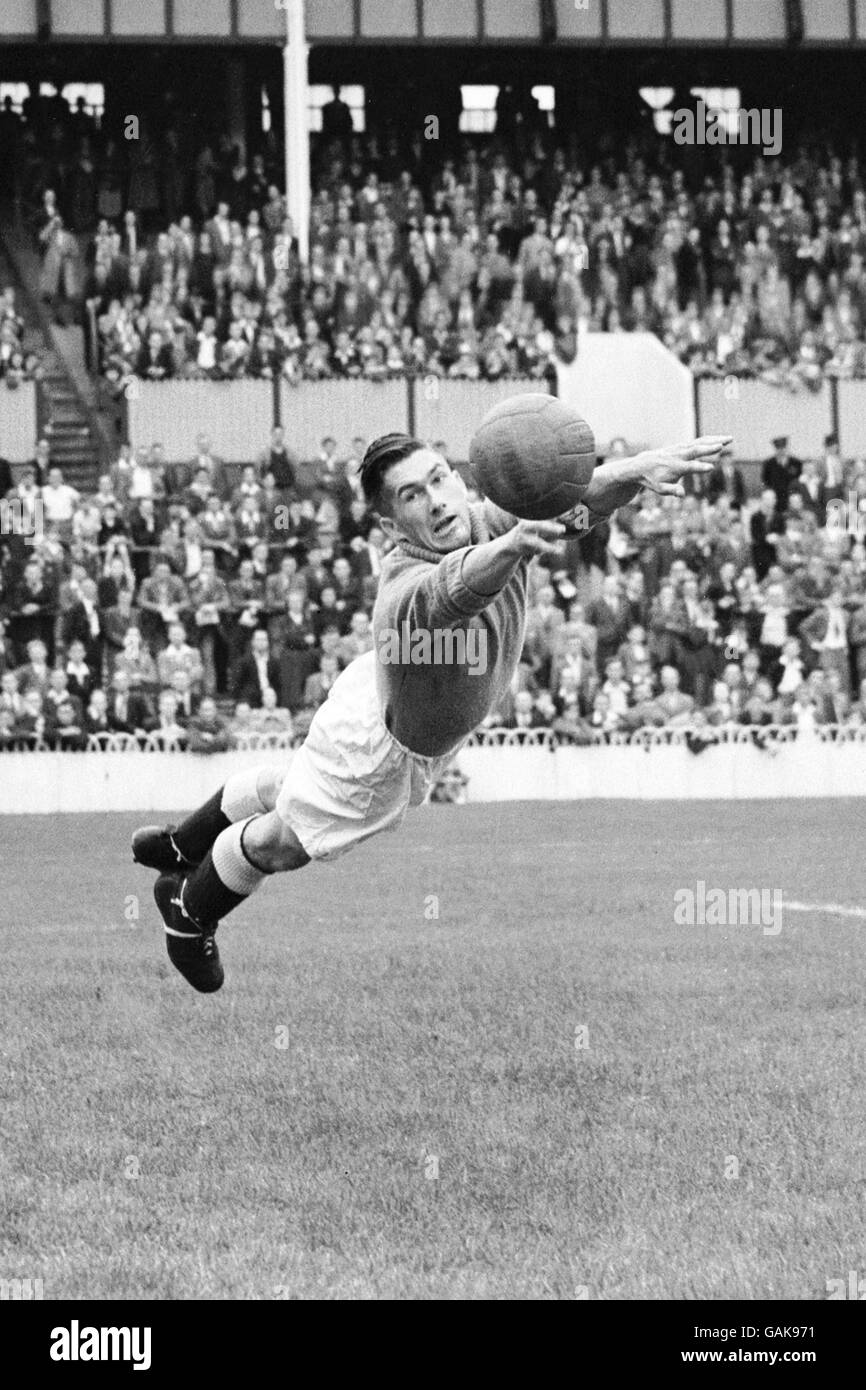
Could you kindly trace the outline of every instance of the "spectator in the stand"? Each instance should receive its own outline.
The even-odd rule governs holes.
[[[217,573],[212,550],[203,550],[201,557],[201,569],[189,584],[189,600],[201,652],[204,672],[203,689],[205,694],[212,695],[225,691],[228,673],[228,645],[223,628],[224,616],[231,610],[231,600],[225,580]]]
[[[779,659],[779,666],[781,673],[778,683],[777,694],[785,699],[793,699],[805,679],[805,665],[802,653],[800,640],[796,637],[788,637],[784,644]]]
[[[141,583],[150,572],[152,559],[158,544],[160,528],[152,498],[142,498],[131,511],[130,520],[131,561],[137,585]]]
[[[0,676],[0,710],[9,712],[14,721],[23,709],[22,697],[19,691],[18,677],[15,671],[5,669]]]
[[[338,601],[335,588],[331,582],[322,587],[312,618],[313,630],[319,641],[324,631],[332,627],[336,628],[341,637],[347,632],[349,617],[349,605],[343,601]]]
[[[681,691],[679,672],[670,665],[662,667],[660,675],[661,689],[656,701],[664,716],[666,724],[675,727],[687,724],[694,706],[693,698]]]
[[[629,617],[620,590],[619,582],[615,576],[608,576],[603,580],[600,597],[589,604],[587,610],[587,618],[597,631],[597,660],[599,670],[603,670],[607,661],[615,655],[625,638],[629,623]]]
[[[641,624],[635,624],[628,630],[626,642],[621,645],[617,654],[625,679],[633,685],[636,680],[651,674],[651,658],[645,629]]]
[[[738,714],[733,702],[731,687],[723,680],[717,680],[713,686],[711,701],[706,710],[706,717],[709,724],[715,727],[735,725],[738,721]]]
[[[134,460],[130,469],[127,492],[128,500],[133,503],[141,503],[146,500],[153,501],[161,501],[165,496],[165,480],[163,475],[153,464],[149,450],[142,446],[135,450]]]
[[[754,692],[758,681],[761,677],[760,666],[760,655],[756,650],[750,649],[742,657],[740,672],[740,690],[742,702],[748,699]]]
[[[530,731],[547,726],[546,722],[536,709],[536,702],[531,692],[526,690],[517,692],[514,698],[513,711],[505,722],[503,726],[516,732],[518,742],[523,743]]]
[[[322,106],[321,114],[323,142],[327,145],[339,144],[346,153],[354,131],[351,110],[342,99],[341,93],[342,89],[338,86],[333,86],[331,99]]]
[[[172,689],[161,691],[158,701],[158,708],[155,723],[150,736],[162,751],[175,750],[186,746],[187,732],[178,718],[177,699]]]
[[[765,593],[764,613],[760,634],[760,649],[762,668],[771,679],[774,686],[778,684],[781,674],[781,655],[788,638],[788,623],[789,611],[787,603],[784,584],[779,582],[768,583]]]
[[[284,590],[284,607],[276,607],[277,593],[272,591],[274,606],[268,605],[271,615],[267,628],[270,639],[275,649],[281,651],[288,648],[298,651],[305,651],[314,646],[319,630],[314,627],[307,609],[306,597],[303,589],[294,582]]]
[[[159,682],[164,687],[172,684],[175,673],[179,670],[184,672],[194,695],[200,695],[203,679],[203,668],[200,650],[188,643],[185,628],[181,622],[171,623],[168,632],[168,643],[160,652],[157,658],[157,669]]]
[[[60,645],[69,652],[73,644],[80,643],[85,653],[88,664],[97,672],[101,670],[103,647],[103,627],[98,601],[98,586],[92,579],[83,578],[79,586],[78,597],[61,615],[59,627]]]
[[[46,727],[46,717],[43,711],[43,697],[39,690],[34,687],[24,691],[22,697],[23,709],[14,726],[15,743],[25,748],[35,749],[40,746]]]
[[[817,724],[823,726],[832,722],[832,708],[828,699],[828,688],[826,672],[819,668],[814,670],[809,674],[806,684],[815,712],[815,719]]]
[[[601,692],[606,696],[609,708],[613,715],[621,719],[625,716],[629,706],[631,691],[629,682],[625,679],[623,665],[618,657],[613,657],[606,664],[604,672],[604,680],[600,688]]]
[[[233,512],[237,513],[245,504],[250,505],[257,509],[261,506],[263,495],[263,490],[254,464],[247,464],[242,467],[240,480],[231,493],[230,504]]]
[[[234,712],[230,724],[230,731],[234,746],[239,747],[247,747],[246,736],[254,732],[251,725],[252,712],[248,702],[241,701],[234,705]]]
[[[746,700],[740,717],[743,724],[757,726],[773,724],[774,720],[774,704],[773,687],[770,681],[762,677],[757,681],[753,692]]]
[[[154,712],[149,696],[141,687],[133,688],[127,670],[123,665],[114,670],[108,697],[108,721],[110,730],[115,733],[123,733],[142,737],[153,728],[155,720]]]
[[[122,651],[115,657],[113,673],[114,677],[123,672],[127,677],[130,689],[138,691],[155,688],[158,680],[155,662],[148,648],[143,642],[139,628],[132,627],[126,632]]]
[[[250,715],[250,728],[260,734],[276,734],[283,740],[291,739],[293,732],[293,722],[290,710],[285,707],[280,707],[277,692],[269,686],[262,693],[261,708],[252,709]]]
[[[190,609],[190,597],[184,583],[178,576],[173,574],[167,560],[157,559],[150,577],[144,580],[140,587],[138,603],[142,617],[142,634],[156,651],[167,644],[169,628],[179,620]]]
[[[173,671],[168,688],[172,690],[176,698],[176,713],[178,721],[185,727],[196,711],[198,703],[193,691],[189,675],[185,669],[178,667]]]
[[[201,702],[198,711],[187,723],[188,751],[209,754],[228,750],[231,746],[231,735],[227,721],[219,714],[216,704],[212,697],[205,697]]]
[[[130,591],[121,588],[117,596],[117,603],[112,607],[105,610],[101,615],[105,651],[111,664],[116,656],[123,648],[126,633],[132,628],[140,628],[141,618],[139,610],[134,606]]]
[[[110,539],[99,548],[104,550],[105,558],[102,575],[97,585],[97,603],[102,610],[115,607],[123,590],[132,598],[135,592],[136,581],[128,549],[123,540]]]
[[[48,664],[48,650],[46,644],[40,640],[34,639],[27,644],[26,651],[27,660],[18,669],[16,673],[17,687],[22,697],[34,688],[42,697],[46,694],[49,684],[51,668]]]
[[[170,379],[174,374],[174,359],[169,345],[160,331],[152,330],[148,335],[146,344],[141,347],[135,362],[135,375],[151,381],[161,381]]]
[[[707,499],[712,504],[718,501],[720,496],[727,496],[732,509],[740,512],[746,500],[746,489],[742,470],[734,464],[733,450],[727,447],[721,453],[707,484]]]
[[[261,562],[262,546],[266,557],[268,553],[267,543],[257,539],[251,546],[249,556],[241,559],[234,579],[229,581],[228,588],[235,620],[243,630],[241,636],[248,637],[251,630],[260,625],[259,618],[267,607],[266,592],[266,580],[272,577],[269,572],[269,562],[266,558],[263,566]]]
[[[613,708],[609,696],[603,690],[598,690],[594,697],[590,721],[593,731],[604,742],[610,742],[610,735],[618,732],[623,728],[624,722],[622,714]]]
[[[55,465],[49,468],[47,482],[43,485],[41,493],[45,522],[57,528],[65,540],[71,536],[72,520],[80,499],[77,491],[64,482],[61,469]]]
[[[249,651],[238,664],[234,677],[232,694],[235,700],[244,701],[254,708],[261,707],[263,691],[268,688],[280,689],[280,668],[279,661],[272,653],[267,632],[258,628],[252,635]]]
[[[584,745],[592,743],[595,736],[592,724],[589,719],[585,717],[584,704],[579,688],[574,678],[569,672],[565,672],[554,700],[557,713],[551,725],[552,732],[565,743]]]
[[[228,495],[228,484],[224,461],[212,454],[212,442],[209,435],[203,432],[196,437],[196,453],[187,465],[188,487],[196,474],[205,469],[211,489],[221,499]]]
[[[847,721],[851,711],[851,699],[847,682],[841,669],[836,666],[827,670],[827,690],[826,701],[828,717],[828,722],[835,725],[841,725]]]
[[[838,436],[834,432],[825,436],[822,463],[819,472],[823,496],[822,501],[825,509],[828,501],[843,499],[844,492],[845,465],[841,456]]]
[[[55,585],[38,560],[33,560],[26,564],[19,581],[11,586],[9,609],[11,615],[10,636],[20,653],[25,650],[30,642],[36,640],[43,643],[49,655],[53,653],[54,641],[54,625],[57,609],[57,598]]]
[[[67,658],[64,669],[70,694],[84,707],[88,703],[91,693],[98,684],[101,670],[101,660],[98,666],[92,665],[88,662],[85,644],[78,639],[69,644]]]
[[[318,631],[305,608],[303,591],[299,589],[290,589],[287,595],[285,612],[270,619],[268,631],[273,650],[278,656],[280,674],[278,687],[283,701],[293,713],[300,705],[306,679],[315,666],[313,651],[317,641]]]
[[[222,573],[230,572],[237,558],[237,535],[234,521],[229,510],[215,493],[211,493],[206,499],[203,510],[197,518],[203,544],[213,550],[218,568]],[[204,470],[199,471],[203,476]]]
[[[44,740],[48,748],[57,751],[82,751],[86,744],[86,738],[84,714],[77,702],[67,698],[58,703],[52,716],[46,715],[44,734]]]
[[[777,558],[776,544],[780,536],[782,525],[777,502],[778,494],[774,488],[767,488],[761,495],[759,506],[750,519],[750,528],[752,547],[752,561],[759,581],[764,579]]]
[[[652,661],[657,667],[680,661],[688,627],[687,615],[682,598],[677,595],[676,586],[671,582],[666,582],[661,585],[650,609],[649,622],[649,647]]]
[[[211,474],[205,466],[194,470],[190,484],[183,492],[181,502],[191,516],[196,517],[197,523],[212,496],[218,503],[219,499],[214,492],[211,480]]]
[[[846,694],[850,689],[850,674],[848,636],[849,616],[844,607],[844,595],[840,587],[834,587],[824,601],[800,626],[800,633],[816,655],[824,672],[837,671]]]
[[[110,735],[112,731],[109,715],[108,695],[100,688],[96,688],[91,692],[84,711],[84,731],[87,736],[98,735]]]
[[[283,427],[276,426],[272,431],[269,447],[262,456],[261,465],[262,473],[270,473],[273,477],[275,486],[280,494],[291,496],[295,491],[297,483],[297,471],[299,460],[286,446]]]
[[[789,489],[789,507],[797,496],[801,498],[804,506],[820,525],[824,525],[826,510],[827,492],[817,461],[808,459],[804,463],[800,478]]]
[[[698,705],[705,705],[712,679],[717,670],[718,626],[710,599],[700,599],[697,579],[691,576],[686,576],[681,586],[684,615],[684,632],[679,645],[680,658],[679,665],[684,687],[688,692],[693,694]]]
[[[76,716],[83,715],[80,701],[70,693],[68,686],[68,677],[65,669],[56,666],[50,673],[48,688],[44,695],[43,708],[49,726],[56,720],[57,712],[61,704],[72,703]]]
[[[253,575],[264,584],[271,570],[271,560],[269,544],[265,541],[259,541],[251,548],[250,559]]]
[[[33,461],[24,464],[17,487],[12,495],[18,498],[27,523],[27,533],[32,536],[33,532],[33,518],[36,513],[36,505],[40,498],[41,479],[47,475],[48,465],[47,451],[44,456],[44,460],[40,458],[43,447],[47,450],[47,446],[41,440],[37,446],[36,457]]]
[[[780,435],[772,440],[774,452],[762,465],[761,478],[764,487],[773,491],[775,495],[777,509],[780,514],[784,514],[787,508],[790,489],[798,480],[802,471],[802,461],[790,455],[788,436]]]
[[[44,206],[44,224],[40,233],[40,240],[44,253],[40,283],[40,296],[50,307],[58,326],[67,327],[76,319],[83,294],[83,276],[78,242],[74,234],[66,228],[53,200],[53,194],[48,192]]]
[[[596,682],[595,648],[587,639],[586,633],[579,622],[568,621],[559,631],[551,663],[550,686],[555,698],[560,693],[566,678],[582,698],[592,692]]]
[[[529,611],[525,636],[525,650],[532,664],[539,682],[545,685],[550,682],[552,662],[558,634],[565,620],[563,612],[554,602],[554,591],[551,585],[543,585],[537,593],[535,603]]]
[[[365,540],[360,538],[350,544],[353,552],[352,567],[353,573],[360,583],[364,601],[370,605],[374,604],[384,557],[385,535],[378,526],[371,526]]]

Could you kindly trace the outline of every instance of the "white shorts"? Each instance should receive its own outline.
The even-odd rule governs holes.
[[[375,671],[376,652],[372,651],[354,660],[340,675],[313,720],[303,745],[295,752],[274,808],[284,823],[292,829],[311,860],[333,860],[382,830],[398,830],[409,807],[421,804],[437,778],[449,766],[458,748],[441,757],[427,758],[403,748],[387,730],[379,707]]]

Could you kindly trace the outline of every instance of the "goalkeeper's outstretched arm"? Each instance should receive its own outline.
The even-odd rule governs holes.
[[[684,496],[685,491],[682,480],[685,476],[710,473],[718,456],[731,441],[731,436],[705,436],[688,445],[673,446],[643,452],[629,459],[610,460],[597,467],[582,499],[582,505],[590,511],[589,523],[610,515],[618,508],[629,503],[643,487],[662,495]]]

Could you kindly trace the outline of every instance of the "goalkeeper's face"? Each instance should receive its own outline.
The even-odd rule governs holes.
[[[383,503],[382,526],[393,539],[401,538],[426,549],[445,553],[469,544],[471,539],[468,497],[463,479],[441,454],[431,449],[422,449],[389,468],[383,484]]]

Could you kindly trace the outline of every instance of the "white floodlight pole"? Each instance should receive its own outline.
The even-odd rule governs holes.
[[[305,0],[282,0],[286,15],[286,40],[284,51],[284,133],[286,190],[288,214],[292,218],[302,264],[307,265],[309,251],[309,229],[311,200],[308,119],[308,61],[309,47],[306,42],[305,21]]]

